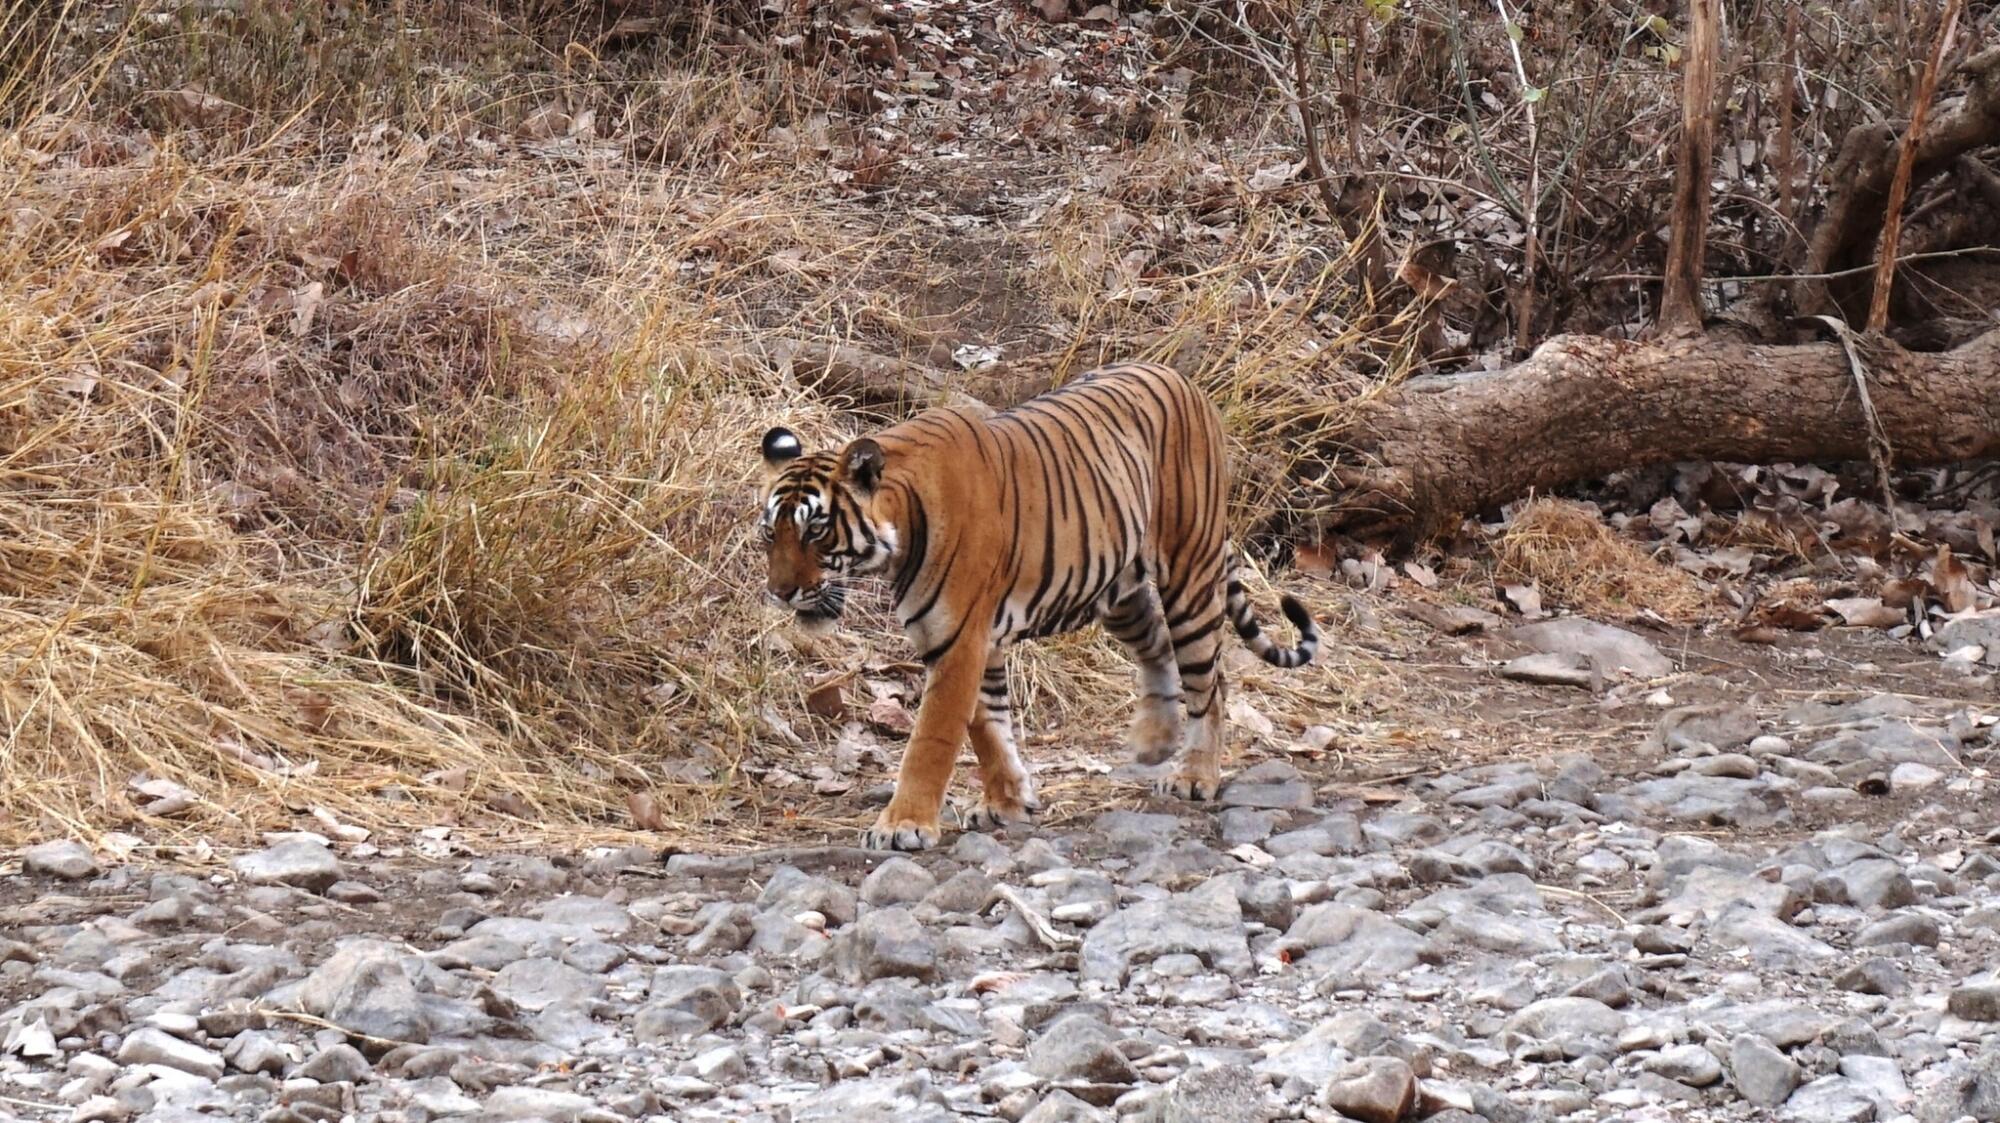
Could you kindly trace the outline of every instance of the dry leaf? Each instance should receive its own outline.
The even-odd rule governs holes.
[[[531,806],[517,793],[503,790],[489,794],[486,798],[487,805],[495,810],[519,819],[533,819],[535,814]]]
[[[1299,572],[1308,576],[1323,577],[1331,576],[1334,571],[1337,561],[1334,551],[1323,543],[1298,546],[1294,553],[1294,565]]]
[[[1539,590],[1532,585],[1508,585],[1501,588],[1503,599],[1526,619],[1538,619],[1545,615]]]
[[[644,792],[631,792],[626,795],[627,807],[635,825],[641,830],[657,832],[665,829],[665,823],[651,794]]]
[[[992,971],[975,975],[968,984],[970,993],[975,995],[999,992],[1015,985],[1029,977],[1024,973],[1005,971]]]
[[[324,300],[324,285],[320,282],[316,281],[293,293],[293,313],[291,325],[292,334],[296,338],[303,337],[310,329],[317,309]]]
[[[1930,581],[1948,613],[1958,613],[1967,611],[1977,606],[1977,595],[1968,568],[1954,557],[1949,545],[1941,545],[1931,568]]]
[[[1840,615],[1844,626],[1853,627],[1887,629],[1907,623],[1906,612],[1890,607],[1875,596],[1829,599],[1825,605]]]
[[[1406,561],[1403,567],[1405,574],[1414,582],[1422,588],[1429,589],[1437,587],[1439,580],[1437,574],[1431,567],[1415,561]]]
[[[453,792],[465,792],[469,783],[469,771],[465,766],[452,769],[432,772],[422,777],[424,784]]]
[[[328,808],[321,806],[314,806],[309,809],[310,816],[325,828],[329,836],[349,844],[356,844],[367,841],[371,832],[365,828],[355,825],[341,823]]]
[[[1271,737],[1276,730],[1272,721],[1241,695],[1229,699],[1227,706],[1227,715],[1232,724],[1264,737]]]

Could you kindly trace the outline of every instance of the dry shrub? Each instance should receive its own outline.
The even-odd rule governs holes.
[[[1699,620],[1713,607],[1712,598],[1692,575],[1657,560],[1607,527],[1593,510],[1578,503],[1540,497],[1524,505],[1493,543],[1499,576],[1510,582],[1531,582],[1561,604],[1584,614],[1628,615],[1646,609],[1678,624]]]

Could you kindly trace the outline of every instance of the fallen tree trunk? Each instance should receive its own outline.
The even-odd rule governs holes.
[[[1545,343],[1527,360],[1507,370],[1414,379],[1371,403],[1321,476],[1308,484],[1277,533],[1317,532],[1365,538],[1391,537],[1405,544],[1449,527],[1454,521],[1529,493],[1636,467],[1689,459],[1757,463],[1868,459],[1871,427],[1848,352],[1840,342],[1766,347],[1702,336],[1643,344],[1583,336],[1560,336]],[[1944,353],[1911,352],[1881,337],[1856,338],[1855,352],[1880,429],[1901,466],[1935,465],[2000,454],[2000,329]]]

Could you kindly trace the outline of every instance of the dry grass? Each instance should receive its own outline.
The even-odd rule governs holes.
[[[0,109],[0,215],[0,525],[0,843],[121,831],[163,842],[243,843],[265,830],[347,823],[390,834],[445,824],[464,834],[725,843],[852,825],[853,810],[806,782],[845,739],[878,735],[807,714],[803,696],[828,667],[912,686],[906,646],[875,605],[837,638],[798,638],[760,604],[748,525],[756,434],[779,418],[819,443],[853,434],[855,422],[784,378],[746,379],[718,356],[767,334],[852,339],[907,351],[941,338],[936,316],[911,312],[910,296],[938,267],[928,226],[886,227],[883,210],[834,192],[792,131],[813,75],[786,79],[688,46],[637,88],[561,67],[507,69],[492,52],[449,67],[430,38],[371,53],[353,24],[309,28],[272,20],[292,6],[249,3],[240,25],[132,23],[45,72],[11,71]],[[1276,494],[1293,430],[1338,424],[1336,403],[1370,391],[1338,359],[1359,341],[1342,321],[1344,269],[1276,215],[1254,212],[1233,241],[1162,253],[1141,302],[1061,256],[1022,267],[1033,299],[1045,302],[1054,378],[1167,330],[1207,341],[1200,368],[1239,440],[1246,510]],[[1131,690],[1129,664],[1102,636],[1037,647],[1018,665],[1028,726],[1041,745],[1081,746],[1112,761]],[[1290,726],[1351,719],[1384,670],[1360,655],[1282,681],[1260,703]],[[636,88],[625,115],[678,142],[666,155],[546,129]],[[1119,203],[1100,197],[987,247],[1068,246],[1063,230]],[[155,91],[195,86],[224,101],[137,102],[136,78]],[[893,766],[893,737],[859,761],[864,784]],[[306,69],[284,99],[255,75]],[[1057,812],[1100,798],[1056,784]],[[0,42],[28,16],[0,5]],[[1083,184],[1089,164],[1052,161]]]
[[[1639,546],[1618,536],[1593,510],[1577,503],[1540,497],[1524,505],[1493,543],[1499,577],[1511,582],[1533,583],[1558,604],[1584,614],[1627,616],[1646,609],[1673,623],[1694,623],[1715,610],[1714,598],[1692,575],[1656,559]]]

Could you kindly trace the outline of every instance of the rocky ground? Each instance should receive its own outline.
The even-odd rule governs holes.
[[[69,842],[32,849],[0,884],[0,1117],[51,1120],[833,1120],[1435,1120],[2000,1120],[2000,852],[1991,718],[1931,692],[1850,690],[1799,703],[1740,700],[1669,710],[1621,752],[1566,752],[1554,728],[1542,753],[1367,785],[1272,758],[1240,769],[1216,808],[1148,800],[1014,836],[955,835],[933,853],[891,857],[836,845],[737,853],[466,854],[426,861],[300,834],[197,872],[115,861]],[[1856,680],[1908,680],[1903,670],[1853,663]],[[1534,686],[1546,707],[1577,688]],[[1532,662],[1503,673],[1539,680],[1549,669]]]

